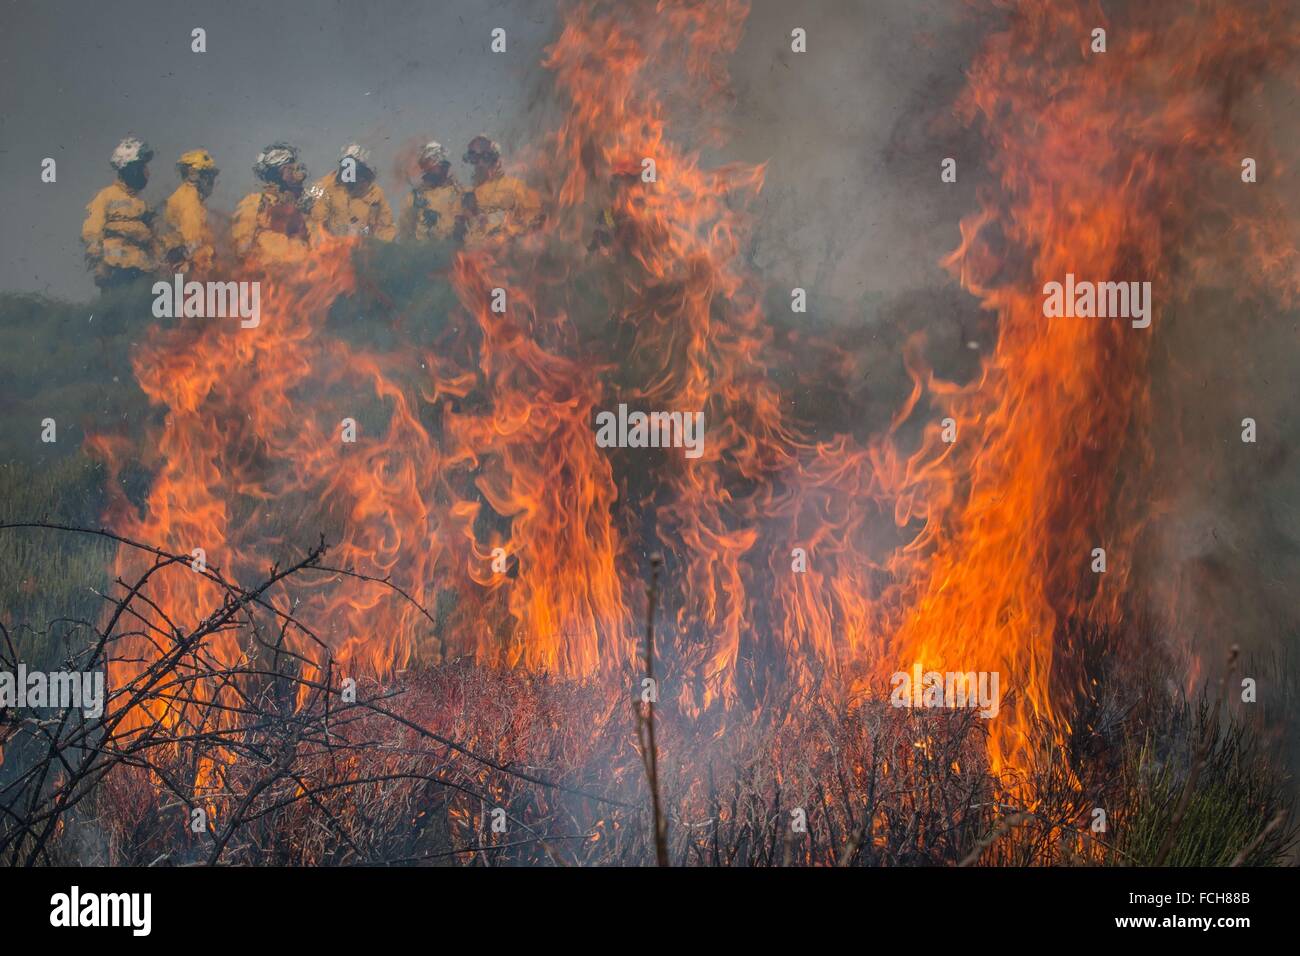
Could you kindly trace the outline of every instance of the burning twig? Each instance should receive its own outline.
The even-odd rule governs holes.
[[[228,807],[231,815],[187,828],[214,841],[202,855],[212,865],[233,854],[261,861],[272,847],[259,835],[296,812],[293,805],[307,802],[321,814],[311,834],[335,834],[342,850],[363,861],[437,859],[438,852],[412,853],[406,844],[387,852],[362,832],[385,822],[391,807],[362,811],[362,802],[390,799],[424,783],[486,806],[503,806],[504,816],[531,837],[494,846],[495,850],[538,845],[556,864],[563,864],[549,840],[576,837],[549,834],[510,810],[503,782],[512,780],[620,808],[627,804],[517,768],[426,726],[385,703],[395,695],[386,691],[338,703],[332,657],[321,666],[325,681],[311,677],[314,661],[285,647],[284,638],[291,627],[325,647],[302,622],[270,601],[270,591],[304,570],[317,570],[324,543],[293,564],[269,569],[266,579],[250,589],[241,588],[210,567],[201,573],[222,591],[222,602],[186,633],[147,593],[152,581],[168,568],[189,567],[187,558],[98,530],[38,523],[7,525],[107,536],[154,557],[136,580],[118,582],[124,594],[109,598],[113,610],[82,658],[83,666],[103,667],[107,661],[126,660],[136,668],[107,693],[103,713],[91,719],[66,708],[58,720],[16,719],[6,728],[7,764],[20,770],[0,786],[0,850],[15,863],[51,862],[50,840],[66,831],[78,807],[101,801],[124,786],[154,789],[157,809],[139,843],[142,861],[182,861],[195,852],[176,847],[182,827],[165,835],[163,797],[170,793],[188,815]],[[210,636],[241,629],[290,667],[251,667],[246,656],[227,661],[207,647]],[[355,737],[357,727],[433,740],[443,748],[435,769],[407,767],[407,756],[428,765],[429,750]],[[146,635],[154,652],[148,659],[122,658],[117,642]],[[279,622],[275,641],[263,638],[253,608],[274,612]],[[16,665],[17,655],[6,629],[2,641]],[[143,630],[119,630],[124,621],[137,622]],[[536,807],[537,801],[525,794],[523,806]],[[44,754],[31,753],[39,740]]]
[[[644,706],[636,709],[642,758],[651,794],[656,861],[659,866],[669,866],[667,844],[667,826],[661,805],[654,717],[654,702],[657,695],[654,673],[654,619],[657,605],[660,570],[663,558],[657,553],[651,556],[651,581],[647,591],[648,602],[645,647],[645,668],[647,683],[643,700]]]
[[[1019,825],[1032,815],[1022,812],[1017,812],[1004,817],[990,833],[976,843],[972,851],[958,863],[958,867],[967,867],[977,863],[985,850],[994,844],[1004,835]]]

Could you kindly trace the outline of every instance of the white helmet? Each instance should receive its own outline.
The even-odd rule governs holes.
[[[420,154],[420,163],[431,161],[438,164],[445,163],[450,163],[450,157],[445,147],[440,143],[436,141],[429,141],[423,148]]]
[[[298,158],[298,152],[296,148],[286,142],[280,141],[267,146],[259,153],[253,169],[256,175],[260,178],[265,179],[270,171],[297,162]]]
[[[351,158],[359,166],[370,167],[370,151],[358,143],[353,142],[348,144],[342,149],[340,157],[340,164],[343,160]]]
[[[120,170],[133,163],[150,161],[153,157],[153,152],[146,142],[136,136],[127,136],[115,147],[110,160],[111,166],[116,170]]]

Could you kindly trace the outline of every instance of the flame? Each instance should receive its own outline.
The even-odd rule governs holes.
[[[481,663],[629,687],[649,551],[666,553],[665,685],[686,715],[757,706],[784,689],[884,698],[892,671],[997,671],[1009,695],[987,738],[991,768],[1021,774],[1070,735],[1073,697],[1085,687],[1075,637],[1081,624],[1115,631],[1123,624],[1142,503],[1129,493],[1145,470],[1149,345],[1180,277],[1177,247],[1206,207],[1187,201],[1188,184],[1204,166],[1232,167],[1242,153],[1227,106],[1203,95],[1215,77],[1257,77],[1294,47],[1295,24],[1206,1],[1134,12],[1102,61],[1086,48],[1091,29],[1108,21],[1094,5],[1056,2],[1016,6],[972,67],[958,114],[992,143],[994,176],[946,266],[998,321],[997,344],[969,383],[939,380],[916,339],[902,357],[914,385],[884,434],[821,436],[791,413],[775,371],[791,361],[762,313],[760,281],[743,263],[751,226],[744,206],[764,185],[761,166],[707,166],[675,137],[720,143],[720,123],[694,106],[719,100],[749,6],[736,0],[612,5],[593,1],[564,4],[562,30],[544,59],[565,107],[562,122],[534,151],[549,210],[540,230],[459,252],[449,273],[459,309],[432,351],[378,352],[350,343],[327,326],[330,306],[356,289],[352,240],[320,238],[304,261],[250,264],[239,278],[263,281],[263,319],[256,331],[206,319],[155,329],[133,359],[136,378],[163,416],[146,455],[110,435],[93,440],[118,477],[134,454],[153,475],[140,508],[118,494],[108,516],[119,533],[184,555],[198,547],[231,580],[250,583],[322,532],[332,543],[327,570],[264,596],[301,624],[282,636],[310,679],[341,674],[391,675],[411,664],[470,654]],[[157,573],[146,634],[120,644],[112,680],[131,679],[223,600],[216,584],[183,566]],[[699,460],[672,449],[635,452],[597,448],[592,419],[621,401],[642,409],[704,411],[708,441]],[[1069,272],[1090,280],[1151,281],[1159,307],[1150,331],[1113,319],[1044,319],[1041,288]],[[274,652],[223,631],[208,638],[213,659],[254,670]],[[121,550],[115,571],[128,582],[148,568],[136,551]],[[601,215],[609,242],[589,253],[590,226]],[[340,441],[342,418],[359,421],[357,442]],[[1094,547],[1110,556],[1106,575],[1089,570]],[[792,571],[792,548],[806,549],[808,571]],[[943,417],[956,420],[959,441],[941,439]],[[1293,258],[1275,252],[1268,271],[1276,277]],[[197,691],[214,700],[235,690],[215,684]],[[506,291],[506,311],[493,311],[494,289]],[[593,288],[607,311],[592,317]]]
[[[262,316],[256,332],[225,320],[187,319],[168,329],[158,329],[132,359],[140,388],[165,412],[148,459],[154,475],[142,509],[137,510],[120,491],[121,442],[98,436],[93,443],[114,468],[109,518],[119,533],[183,555],[202,549],[198,558],[233,582],[258,580],[295,553],[285,543],[309,540],[324,527],[335,532],[331,556],[339,567],[390,580],[419,602],[431,604],[445,511],[427,503],[441,457],[418,419],[407,388],[400,387],[401,360],[363,352],[323,333],[328,306],[354,286],[349,244],[322,238],[313,256],[291,263],[252,264],[238,278],[262,283]],[[324,575],[292,595],[284,591],[265,596],[283,613],[324,628],[314,632],[291,626],[284,634],[285,650],[303,656],[305,680],[317,679],[328,660],[386,673],[407,663],[426,622],[412,602],[392,601],[393,591],[378,581],[350,581],[348,589],[334,587],[341,575]],[[112,670],[115,682],[125,683],[223,603],[222,589],[192,564],[157,575],[149,591],[157,612],[140,638],[127,641]],[[389,412],[384,433],[347,444],[340,440],[341,419],[360,414],[347,397],[368,389]],[[253,666],[266,649],[240,645],[231,630],[211,634],[207,648],[217,662]],[[117,554],[116,574],[134,580],[148,563],[125,547]]]
[[[1233,4],[1136,5],[1122,25],[1111,28],[1108,53],[1089,52],[1093,28],[1113,26],[1092,4],[1058,3],[1015,6],[1006,30],[991,37],[972,68],[958,115],[980,127],[995,148],[991,167],[999,181],[962,225],[962,242],[945,264],[999,321],[997,345],[975,383],[959,389],[926,380],[939,408],[960,423],[961,441],[945,448],[931,429],[906,470],[899,499],[926,501],[925,528],[902,553],[893,570],[915,581],[890,648],[900,664],[918,659],[934,670],[997,671],[1018,697],[1015,707],[993,727],[989,748],[993,769],[1026,769],[1042,740],[1061,745],[1070,732],[1071,703],[1084,688],[1076,638],[1084,625],[1114,636],[1126,618],[1134,554],[1152,492],[1140,485],[1152,452],[1144,436],[1150,413],[1148,359],[1164,313],[1196,275],[1184,262],[1201,223],[1215,212],[1245,218],[1226,201],[1188,201],[1187,186],[1207,166],[1228,171],[1222,188],[1231,188],[1245,149],[1230,108],[1234,96],[1294,52],[1297,30],[1279,5],[1245,13]],[[1041,289],[1069,273],[1095,281],[1151,281],[1155,303],[1152,329],[1137,329],[1119,319],[1044,318]],[[1100,546],[1108,555],[1108,572],[1094,574],[1089,557]]]

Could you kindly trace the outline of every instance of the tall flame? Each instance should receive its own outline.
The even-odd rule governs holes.
[[[388,675],[415,661],[468,653],[482,662],[628,686],[647,553],[667,553],[667,686],[685,714],[753,707],[789,686],[884,697],[893,670],[997,671],[1011,697],[988,737],[993,769],[1025,771],[1040,747],[1069,737],[1073,696],[1085,680],[1072,639],[1082,622],[1105,631],[1122,624],[1142,502],[1115,493],[1143,473],[1149,347],[1179,276],[1178,246],[1206,205],[1187,201],[1188,182],[1203,168],[1229,169],[1240,155],[1227,105],[1203,92],[1259,74],[1295,48],[1296,27],[1274,11],[1248,15],[1223,2],[1135,11],[1102,60],[1088,53],[1090,31],[1107,20],[1094,5],[1059,1],[1016,7],[973,66],[959,112],[991,141],[995,176],[946,265],[998,320],[998,341],[975,380],[959,385],[935,377],[917,340],[903,357],[914,384],[885,435],[824,437],[792,414],[774,371],[790,361],[762,313],[760,280],[743,264],[750,226],[744,203],[763,187],[762,167],[708,166],[680,141],[676,107],[718,99],[749,7],[737,0],[644,4],[565,3],[562,31],[545,58],[566,108],[561,124],[540,146],[533,175],[548,188],[549,214],[538,232],[459,252],[450,275],[460,308],[431,351],[379,352],[348,343],[327,328],[330,305],[356,288],[351,242],[323,239],[304,262],[250,266],[269,293],[258,330],[202,319],[155,331],[134,359],[139,384],[165,415],[145,462],[153,477],[141,511],[119,496],[110,517],[122,533],[184,554],[199,546],[229,577],[248,582],[320,531],[334,543],[329,563],[366,579],[325,572],[267,598],[312,630],[291,628],[284,640],[316,675],[327,665]],[[704,412],[708,439],[698,460],[674,450],[608,451],[595,446],[593,417],[620,402],[644,409]],[[1152,330],[1111,319],[1044,319],[1041,287],[1069,273],[1091,281],[1151,281],[1158,306]],[[124,644],[113,678],[129,677],[155,657],[163,634],[192,627],[221,597],[200,574],[160,574],[153,633]],[[228,633],[213,637],[209,652],[229,663],[259,654]],[[589,227],[599,213],[613,227],[604,253],[588,252]],[[117,469],[133,451],[103,435],[94,443]],[[715,144],[722,135],[707,115],[693,117],[692,135]],[[339,441],[341,418],[360,421],[356,444]],[[1089,570],[1095,547],[1110,555],[1105,576]],[[140,572],[139,558],[122,550],[117,573]],[[806,549],[808,572],[791,571],[792,548]],[[959,440],[942,440],[941,418],[955,419]],[[909,448],[901,435],[922,421],[920,444]],[[506,290],[506,311],[493,311],[494,289]]]

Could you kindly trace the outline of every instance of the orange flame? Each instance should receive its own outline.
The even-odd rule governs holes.
[[[431,355],[368,352],[326,331],[329,305],[354,289],[350,242],[322,239],[305,262],[251,267],[268,292],[258,330],[203,319],[156,331],[134,359],[139,384],[166,415],[146,464],[154,474],[142,512],[120,497],[110,514],[121,533],[185,553],[198,546],[234,580],[250,580],[321,529],[335,543],[330,563],[394,583],[425,608],[452,593],[451,611],[433,621],[382,583],[327,574],[267,598],[315,633],[291,628],[286,641],[318,677],[327,664],[384,675],[418,661],[469,652],[482,662],[627,684],[646,552],[667,552],[667,685],[685,713],[758,704],[778,685],[884,697],[893,670],[997,671],[1011,695],[988,738],[993,769],[1028,770],[1038,748],[1069,736],[1073,695],[1083,683],[1071,637],[1080,621],[1104,629],[1120,625],[1140,515],[1117,504],[1116,488],[1142,473],[1151,334],[1120,320],[1043,318],[1041,287],[1070,273],[1092,280],[1150,280],[1160,304],[1173,297],[1176,243],[1193,224],[1186,182],[1199,165],[1238,156],[1228,112],[1202,95],[1209,77],[1254,75],[1295,47],[1295,24],[1247,21],[1228,4],[1199,3],[1169,24],[1155,11],[1114,34],[1104,65],[1087,53],[1087,36],[1106,19],[1089,5],[1057,2],[1018,7],[975,63],[959,112],[992,142],[998,187],[987,191],[946,265],[999,321],[997,345],[974,381],[957,386],[931,374],[917,340],[903,357],[914,384],[887,433],[864,443],[844,434],[820,440],[790,413],[772,369],[782,360],[760,306],[762,288],[742,262],[750,228],[743,203],[762,188],[763,169],[734,165],[708,169],[669,132],[673,105],[717,99],[748,8],[735,0],[644,7],[578,1],[564,6],[564,28],[545,58],[567,110],[538,155],[551,203],[541,231],[459,253],[450,276],[463,313]],[[699,460],[668,449],[632,455],[596,448],[593,416],[621,401],[643,408],[704,412],[708,439]],[[176,570],[160,577],[154,635],[126,643],[112,675],[119,683],[155,658],[161,631],[192,628],[221,598],[203,576]],[[257,655],[227,632],[213,637],[210,653],[229,663]],[[117,469],[130,450],[103,437],[95,445]],[[609,235],[599,255],[585,244],[598,214]],[[905,449],[902,426],[927,419],[918,447]],[[1088,562],[1093,547],[1106,548],[1111,570],[1094,576]],[[355,445],[338,440],[341,418],[362,422]],[[942,441],[939,419],[956,419],[959,441]],[[791,571],[791,548],[807,550],[808,572]],[[139,558],[122,551],[117,573],[140,572]],[[496,288],[508,293],[504,314],[490,307]],[[492,568],[495,548],[510,561],[508,574]],[[593,319],[591,295],[608,306]]]

